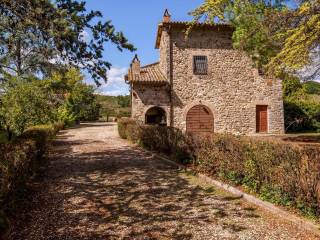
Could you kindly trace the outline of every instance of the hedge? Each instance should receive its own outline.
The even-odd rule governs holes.
[[[193,152],[192,145],[192,139],[183,134],[179,129],[159,126],[160,127],[141,125],[131,119],[123,118],[118,121],[118,131],[121,138],[126,139],[130,141],[138,144],[149,150],[157,151],[169,155],[176,160],[180,162],[186,163],[190,163],[193,157],[192,156]]]
[[[41,164],[42,158],[46,151],[48,146],[49,140],[55,136],[57,132],[63,128],[62,123],[56,123],[58,124],[38,126],[27,129],[22,135],[18,137],[12,142],[0,144],[0,233],[6,229],[8,224],[6,214],[11,211],[15,204],[15,201],[18,196],[25,188],[25,184],[35,175]]]
[[[133,131],[131,132],[127,132],[131,130],[133,130],[128,128],[133,127],[137,126],[136,125],[136,122],[133,120],[129,118],[121,118],[118,122],[118,132],[121,138],[126,139],[128,139],[128,137],[133,137]]]
[[[172,156],[181,163],[187,163],[197,172],[202,173],[232,184],[244,187],[247,191],[257,194],[263,199],[279,205],[283,205],[301,210],[306,216],[320,218],[320,151],[319,147],[309,146],[298,146],[286,143],[253,139],[248,137],[229,135],[231,134],[214,134],[195,138],[185,134],[179,130],[169,127],[147,126],[140,125],[131,120],[125,120],[125,125],[121,119],[118,123],[119,128],[122,132],[122,137],[126,139],[133,139],[133,141],[148,149],[160,152]]]
[[[242,137],[237,137],[230,135],[213,135],[198,142],[195,153],[196,159],[194,168],[198,171],[244,187],[249,191],[258,194],[262,199],[277,204],[296,208],[302,211],[306,215],[310,217],[320,217],[320,150],[318,147],[304,146],[295,146],[285,143],[258,140]]]

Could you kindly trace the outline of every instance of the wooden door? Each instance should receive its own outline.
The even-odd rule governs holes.
[[[210,109],[203,105],[198,105],[189,110],[187,114],[186,125],[186,129],[188,133],[210,133],[214,131],[214,119],[213,115],[210,110]]]
[[[258,105],[256,109],[256,129],[257,133],[267,133],[268,131],[268,106],[260,105]]]

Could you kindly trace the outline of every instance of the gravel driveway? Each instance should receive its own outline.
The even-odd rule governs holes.
[[[14,221],[14,225],[9,235],[9,239],[15,240],[66,239],[74,240],[115,239],[268,239],[319,239],[319,238],[288,222],[279,219],[238,198],[204,183],[188,173],[180,172],[176,167],[157,159],[133,146],[118,137],[116,125],[107,123],[97,123],[93,124],[83,124],[78,128],[63,131],[55,141],[46,171],[42,178],[33,183],[34,194],[28,205],[22,210]]]

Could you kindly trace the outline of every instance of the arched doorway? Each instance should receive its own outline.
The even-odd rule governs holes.
[[[214,132],[214,117],[210,109],[207,107],[203,105],[196,105],[189,110],[187,114],[186,121],[186,131],[189,133],[210,133]]]
[[[158,107],[152,107],[146,112],[145,117],[145,123],[149,125],[157,125],[166,126],[167,124],[166,117],[166,113],[162,108]]]

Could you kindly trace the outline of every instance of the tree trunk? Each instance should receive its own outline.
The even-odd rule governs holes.
[[[13,132],[11,131],[9,127],[6,127],[7,139],[9,141],[11,141],[13,136]]]

